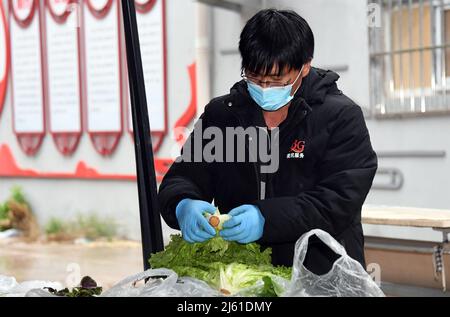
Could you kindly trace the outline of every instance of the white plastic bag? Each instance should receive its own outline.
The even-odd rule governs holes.
[[[385,296],[381,290],[362,266],[360,263],[348,256],[346,250],[329,234],[321,230],[313,230],[300,238],[296,245],[292,280],[290,285],[284,295],[286,297],[383,297]],[[315,234],[318,238],[340,257],[333,265],[331,271],[324,275],[320,276],[316,275],[308,270],[304,265],[304,261],[308,250],[309,239]]]
[[[28,281],[21,283],[17,283],[16,279],[12,277],[0,276],[0,296],[9,297],[23,297],[28,296],[27,292],[28,293],[33,290],[41,290],[45,287],[50,287],[56,289],[61,289],[62,285],[58,282],[36,281]],[[42,290],[42,294],[45,292],[49,294],[48,292]]]
[[[10,293],[10,291],[18,285],[18,284],[15,278],[11,277],[4,276],[0,276],[0,296],[5,296]]]
[[[57,298],[58,296],[51,294],[48,290],[42,289],[33,289],[31,290],[25,294],[25,297],[30,297],[47,298]]]
[[[102,294],[101,297],[213,297],[222,296],[219,292],[213,289],[207,283],[191,278],[179,278],[177,274],[174,271],[165,269],[158,269],[156,270],[150,270],[127,278],[120,282],[112,288]],[[139,283],[146,283],[141,286],[136,285]],[[147,283],[144,282],[148,279]]]

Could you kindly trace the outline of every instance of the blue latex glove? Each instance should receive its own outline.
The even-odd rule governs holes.
[[[248,244],[259,240],[263,236],[265,220],[261,212],[258,207],[251,205],[244,205],[231,211],[229,214],[232,218],[224,224],[224,230],[220,234],[226,241],[236,241],[242,244]]]
[[[217,209],[213,205],[203,201],[188,199],[183,199],[178,205],[176,209],[176,214],[183,237],[188,243],[201,243],[209,240],[216,236],[216,231],[207,221],[203,214],[206,213],[214,214]]]

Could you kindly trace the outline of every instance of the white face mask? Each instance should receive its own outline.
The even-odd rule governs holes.
[[[264,111],[273,112],[278,110],[284,107],[292,101],[300,86],[297,89],[293,94],[292,92],[293,88],[303,73],[304,65],[299,74],[293,83],[289,85],[282,87],[276,87],[264,88],[250,81],[247,81],[248,86],[248,90],[252,98]]]

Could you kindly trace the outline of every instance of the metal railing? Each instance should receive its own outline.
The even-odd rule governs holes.
[[[381,12],[381,28],[369,27],[371,90],[371,100],[374,107],[373,112],[376,117],[383,118],[393,116],[427,115],[434,114],[438,115],[450,114],[450,104],[447,95],[450,88],[450,77],[447,77],[447,59],[450,55],[450,15],[446,15],[450,9],[450,0],[368,0],[370,4],[377,3]]]

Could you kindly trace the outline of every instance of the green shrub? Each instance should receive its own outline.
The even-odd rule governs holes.
[[[16,202],[21,204],[25,204],[27,203],[25,198],[21,187],[19,186],[14,186],[11,190],[11,197],[10,199]]]
[[[8,202],[1,203],[0,204],[0,220],[4,220],[9,218],[9,210],[8,203],[10,201],[15,202],[21,204],[27,204],[25,197],[20,186],[15,186],[10,189],[11,193]]]
[[[65,233],[67,232],[69,227],[67,223],[65,223],[61,220],[56,218],[51,218],[47,224],[45,228],[45,230],[46,234],[51,235],[63,233]]]
[[[3,220],[8,219],[8,215],[9,209],[6,204],[6,203],[4,204],[0,204],[0,220]]]
[[[45,230],[48,235],[60,235],[66,237],[84,237],[90,240],[106,239],[111,240],[117,235],[118,227],[114,220],[110,218],[101,218],[95,214],[89,215],[78,215],[75,221],[66,221],[56,218],[51,218],[47,224]]]
[[[99,218],[96,214],[92,214],[87,216],[79,215],[77,219],[76,227],[85,237],[89,239],[94,240],[101,238],[105,238],[109,240],[113,239],[117,234],[117,225],[113,219],[109,218]]]

